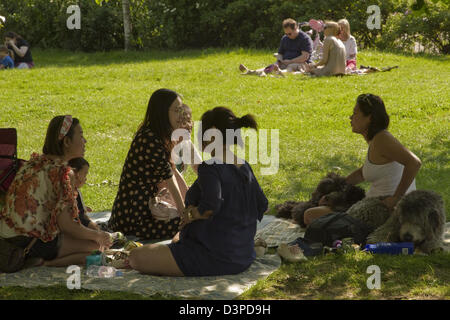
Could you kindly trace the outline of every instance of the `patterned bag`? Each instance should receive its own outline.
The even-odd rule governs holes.
[[[158,183],[158,192],[154,197],[150,199],[149,203],[149,207],[151,211],[153,217],[157,220],[169,221],[180,216],[177,209],[175,201],[171,195],[165,182]],[[185,197],[187,190],[188,189],[185,182],[181,176],[177,174],[176,177],[179,188],[183,201]]]

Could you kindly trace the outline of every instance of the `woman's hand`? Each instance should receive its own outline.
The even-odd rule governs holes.
[[[107,249],[111,247],[112,243],[112,241],[111,237],[109,233],[103,231],[99,231],[97,235],[97,239],[96,240],[97,242],[100,246],[100,251],[104,250],[102,249]]]
[[[214,211],[210,210],[205,211],[203,215],[199,212],[197,207],[192,206],[188,206],[188,207],[184,209],[181,218],[181,222],[179,227],[180,231],[182,229],[188,224],[196,220],[204,219],[208,219],[213,213],[213,212]]]
[[[381,201],[388,207],[389,210],[394,210],[395,207],[399,200],[398,198],[393,196],[390,196]]]

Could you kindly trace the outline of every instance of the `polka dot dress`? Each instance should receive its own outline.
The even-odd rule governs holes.
[[[148,129],[144,129],[136,135],[132,143],[125,162],[122,172],[118,192],[112,210],[112,215],[109,221],[109,228],[115,231],[119,231],[127,235],[133,235],[142,239],[167,239],[173,237],[178,231],[178,226],[181,219],[177,218],[167,221],[163,221],[154,219],[149,208],[149,200],[158,192],[157,184],[172,177],[172,172],[169,157],[165,150],[161,139],[156,136]]]

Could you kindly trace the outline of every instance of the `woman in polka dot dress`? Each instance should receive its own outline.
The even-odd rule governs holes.
[[[170,154],[174,144],[171,140],[171,133],[178,128],[192,128],[191,116],[185,112],[187,106],[183,104],[180,97],[176,92],[166,89],[160,89],[152,93],[144,121],[139,127],[132,143],[123,167],[118,192],[112,210],[112,215],[107,226],[114,231],[120,231],[127,235],[133,235],[142,239],[167,239],[172,237],[177,233],[180,220],[179,216],[167,221],[155,219],[149,207],[149,201],[158,193],[158,186],[163,184],[167,187],[180,215],[184,209],[184,199],[187,188],[185,181],[176,169],[170,158]]]

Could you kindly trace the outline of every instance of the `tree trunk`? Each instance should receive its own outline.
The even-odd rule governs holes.
[[[123,14],[124,29],[125,47],[125,51],[128,51],[130,48],[130,44],[132,33],[132,28],[130,12],[130,4],[129,0],[122,0]]]

